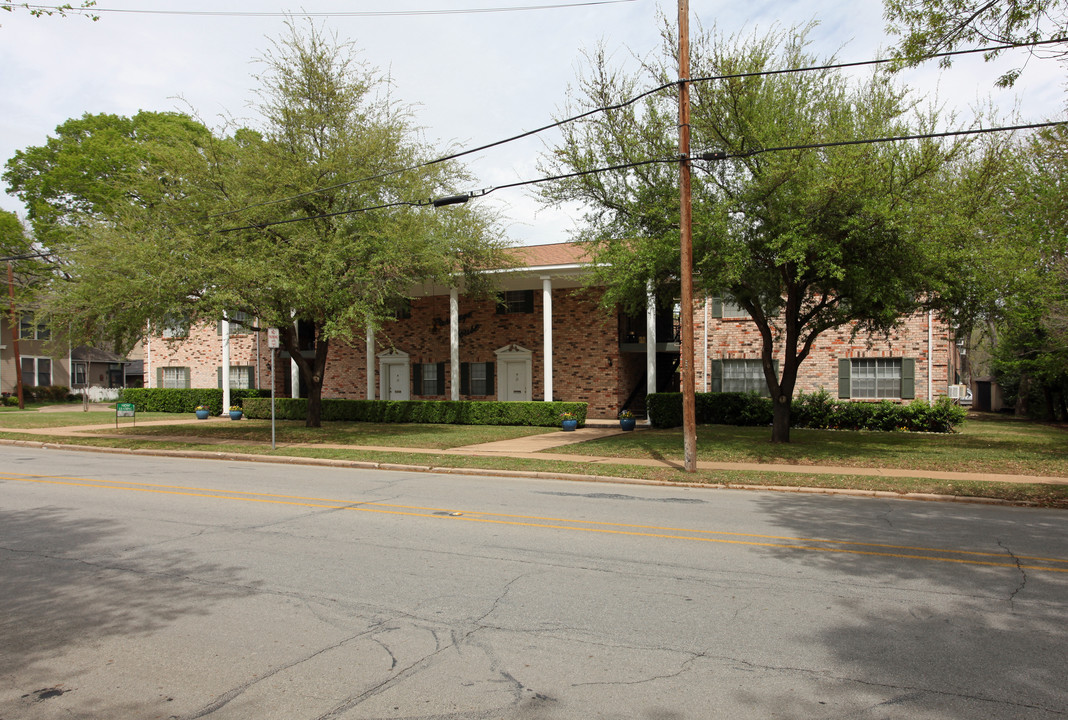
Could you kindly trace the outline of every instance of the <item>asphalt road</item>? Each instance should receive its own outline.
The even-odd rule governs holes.
[[[843,497],[455,476],[121,456],[0,447],[0,720],[71,718],[285,719],[342,718],[640,718],[654,720],[701,718],[1064,718],[1068,711],[1068,516],[1063,511]]]

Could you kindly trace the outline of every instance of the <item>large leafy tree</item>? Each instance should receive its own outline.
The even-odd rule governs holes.
[[[929,141],[847,145],[816,148],[802,146],[904,135],[930,128],[937,118],[916,112],[913,102],[882,73],[856,82],[830,70],[783,74],[759,74],[767,71],[822,64],[805,51],[805,29],[730,41],[704,32],[692,44],[692,77],[735,76],[729,79],[694,83],[691,119],[694,150],[724,153],[725,159],[699,162],[693,185],[694,287],[713,295],[729,295],[750,314],[762,338],[762,366],[774,405],[773,442],[788,442],[790,405],[799,368],[821,333],[844,326],[862,332],[887,332],[903,317],[933,302],[941,284],[938,251],[946,233],[933,219],[948,210],[945,194],[933,191],[961,148]],[[629,168],[580,175],[557,182],[546,191],[548,201],[581,201],[588,209],[581,237],[592,242],[608,289],[605,302],[634,306],[643,300],[649,280],[667,297],[678,293],[680,208],[674,164],[642,162],[676,156],[677,95],[656,92],[643,100],[572,125],[548,160],[546,170],[574,173],[613,165]],[[590,68],[575,92],[575,110],[612,105],[638,93],[637,80],[614,71],[602,55],[593,55]],[[677,55],[668,29],[661,62],[647,63],[652,83],[670,83]],[[784,359],[776,375],[776,352]]]
[[[1068,392],[1068,186],[1068,129],[1057,127],[1035,135],[1018,147],[1017,162],[1006,185],[1007,189],[1001,204],[1002,220],[996,227],[1012,242],[1015,252],[993,272],[999,279],[988,314],[994,366],[999,382],[1018,398],[1018,410],[1025,411],[1029,396],[1041,397],[1047,419],[1053,419],[1058,413],[1067,420],[1066,396]]]
[[[1048,52],[1062,58],[1068,56],[1068,3],[1064,0],[884,0],[888,30],[903,37],[898,52],[911,63],[919,62],[934,54],[952,50],[965,45],[978,45],[1029,43],[1059,39],[1064,42],[1050,46]],[[1014,68],[997,79],[1000,86],[1011,86],[1020,74],[1023,68]],[[989,59],[999,54],[991,51]],[[948,65],[950,61],[947,57],[942,63]]]
[[[365,328],[392,317],[398,303],[419,281],[462,282],[475,291],[483,281],[478,271],[499,260],[500,243],[490,218],[467,207],[436,210],[425,205],[430,197],[450,193],[465,176],[456,164],[433,161],[432,149],[423,142],[408,109],[392,100],[389,84],[372,69],[357,62],[350,46],[314,27],[292,27],[261,59],[258,109],[263,122],[257,130],[235,127],[214,135],[182,115],[182,125],[160,142],[128,137],[123,144],[137,161],[111,179],[90,171],[90,188],[78,188],[76,177],[59,178],[60,162],[32,169],[21,155],[9,162],[6,176],[39,218],[52,213],[47,231],[65,261],[68,280],[56,288],[54,310],[85,332],[105,328],[134,328],[184,317],[190,321],[219,319],[239,311],[260,319],[261,325],[280,327],[283,346],[297,362],[308,389],[308,426],[318,426],[324,370],[332,343],[362,337]],[[106,158],[74,139],[76,153],[91,165]],[[295,323],[311,329],[312,349],[302,347]]]

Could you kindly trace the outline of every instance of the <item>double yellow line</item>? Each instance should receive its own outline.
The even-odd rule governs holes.
[[[826,539],[705,530],[548,517],[469,511],[452,508],[439,508],[288,495],[157,484],[0,472],[0,479],[20,482],[217,499],[325,509],[332,509],[459,521],[616,535],[738,545],[815,552],[837,553],[1055,572],[1068,572],[1068,559],[1012,555],[1001,553]]]

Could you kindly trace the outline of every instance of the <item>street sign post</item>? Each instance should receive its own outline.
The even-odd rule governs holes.
[[[267,328],[267,335],[268,345],[271,357],[270,361],[271,375],[271,418],[272,440],[271,447],[273,451],[276,447],[275,436],[275,392],[276,378],[275,363],[277,356],[277,350],[280,344],[279,328]]]

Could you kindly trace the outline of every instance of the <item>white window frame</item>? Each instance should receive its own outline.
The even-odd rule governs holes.
[[[23,312],[19,321],[19,340],[50,340],[50,331],[46,324],[36,322],[35,312]]]
[[[187,375],[188,371],[187,367],[173,366],[161,367],[161,387],[165,389],[185,389],[188,383]]]
[[[902,358],[852,358],[851,362],[850,375],[850,398],[877,400],[884,399],[900,399],[902,395]]]
[[[19,367],[19,372],[22,374],[23,384],[25,384],[25,366],[27,362],[31,363],[34,382],[29,385],[39,387],[45,387],[53,385],[53,373],[55,364],[51,357],[41,357],[22,355],[20,359],[23,367]],[[41,363],[43,362],[48,364],[48,382],[44,383],[40,383]]]
[[[754,393],[764,396],[771,396],[764,373],[762,359],[722,359],[722,367],[721,386],[722,392],[731,392]]]

